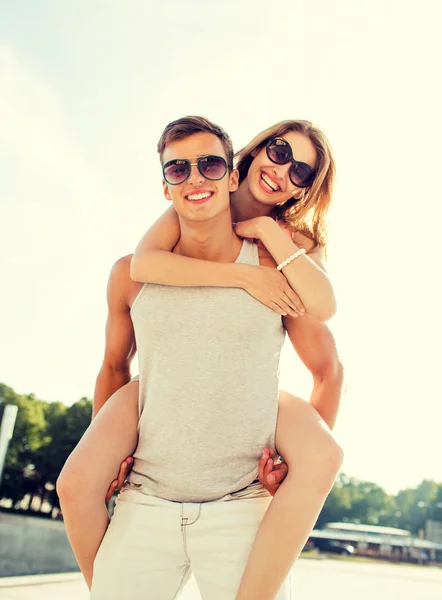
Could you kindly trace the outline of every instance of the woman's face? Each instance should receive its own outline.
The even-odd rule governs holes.
[[[275,205],[283,203],[294,196],[297,197],[301,189],[292,183],[289,176],[289,171],[291,166],[291,162],[281,165],[276,164],[269,159],[264,146],[258,153],[251,164],[247,176],[248,186],[251,193],[256,201],[266,204]],[[290,144],[293,156],[297,161],[306,163],[314,169],[316,168],[317,156],[313,145],[308,137],[296,131],[290,131],[281,136]]]

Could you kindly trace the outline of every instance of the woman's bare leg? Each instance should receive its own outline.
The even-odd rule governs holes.
[[[78,563],[89,588],[92,586],[93,564],[96,555],[109,523],[108,512],[105,503],[105,496],[111,481],[116,477],[121,463],[134,452],[138,439],[138,396],[139,384],[135,382],[128,384],[112,395],[99,412],[66,462],[57,481],[57,491],[59,496],[67,534]]]
[[[288,464],[288,475],[276,492],[259,527],[242,579],[237,595],[235,600],[273,600],[308,538],[342,464],[343,453],[327,426],[318,413],[309,403],[286,392],[280,392],[276,438],[276,449]]]

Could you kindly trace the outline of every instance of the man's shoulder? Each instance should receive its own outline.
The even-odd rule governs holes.
[[[134,297],[142,287],[141,283],[133,281],[130,275],[130,265],[133,254],[129,254],[120,258],[113,264],[110,275],[109,282],[109,287],[119,294],[125,297],[129,306],[131,305]]]
[[[120,278],[129,277],[130,279],[130,267],[131,261],[133,254],[129,254],[120,258],[114,263],[112,267],[111,274],[117,277],[122,277]]]

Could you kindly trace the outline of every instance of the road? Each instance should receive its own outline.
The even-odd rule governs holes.
[[[310,600],[355,600],[397,600],[442,600],[442,569],[399,565],[363,563],[325,559],[321,560],[300,559],[294,569],[293,575],[294,585],[294,599],[308,598]],[[88,600],[87,589],[79,576],[73,575],[70,580],[57,583],[42,583],[34,586],[31,579],[30,584],[4,588],[0,580],[0,599],[5,600],[79,600]],[[191,580],[179,600],[201,600],[195,581]]]

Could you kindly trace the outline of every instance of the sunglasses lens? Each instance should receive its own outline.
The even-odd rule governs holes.
[[[312,182],[314,178],[314,171],[305,163],[296,163],[292,165],[290,171],[290,178],[293,184],[301,187],[305,187],[309,186]]]
[[[279,164],[285,164],[291,160],[292,154],[290,146],[282,140],[275,140],[268,144],[267,148],[267,152],[268,156],[274,163]]]
[[[163,174],[164,178],[168,183],[172,185],[176,185],[181,183],[185,181],[188,177],[190,172],[190,165],[188,161],[180,160],[176,160],[168,163],[167,162],[163,169]]]
[[[223,178],[227,171],[227,165],[225,161],[222,157],[214,156],[207,156],[199,159],[198,163],[198,167],[201,173],[206,179],[211,180],[219,180]]]

